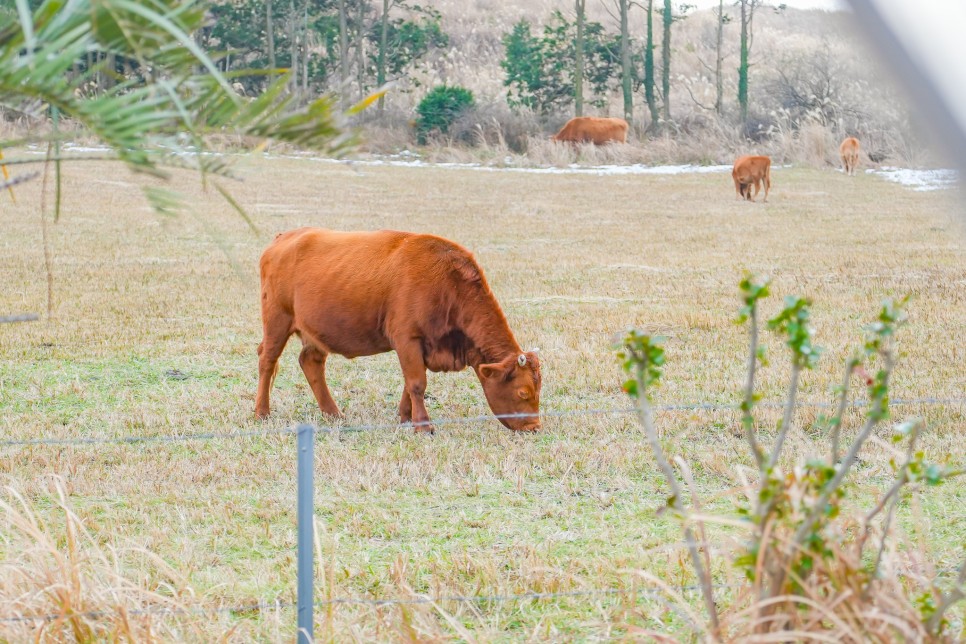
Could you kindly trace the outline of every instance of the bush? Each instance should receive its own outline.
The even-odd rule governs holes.
[[[740,285],[743,303],[738,322],[749,324],[748,373],[740,406],[741,428],[750,449],[752,476],[742,474],[744,499],[738,502],[736,516],[717,516],[704,512],[689,466],[681,458],[668,459],[660,440],[649,399],[662,374],[665,361],[661,338],[630,330],[617,353],[630,377],[623,387],[636,403],[639,419],[670,492],[666,508],[682,521],[684,541],[705,606],[707,624],[694,626],[706,639],[741,641],[757,636],[762,641],[840,640],[853,641],[945,641],[953,639],[947,614],[951,606],[965,598],[966,563],[961,565],[956,580],[948,587],[934,579],[915,578],[915,565],[899,565],[907,548],[893,535],[900,500],[965,472],[942,463],[928,462],[918,444],[925,423],[917,418],[892,427],[892,485],[880,491],[875,505],[860,502],[858,491],[868,480],[853,472],[863,447],[873,439],[875,428],[889,418],[889,387],[896,358],[895,335],[905,322],[904,302],[886,301],[868,330],[864,344],[847,361],[832,417],[820,416],[815,426],[829,437],[826,454],[781,467],[782,448],[793,424],[800,374],[814,367],[822,350],[814,345],[808,300],[788,296],[780,313],[767,321],[767,327],[782,336],[790,352],[792,371],[782,420],[770,447],[761,441],[756,416],[755,369],[765,361],[764,347],[759,342],[760,301],[768,295],[768,284],[748,276]],[[730,563],[743,571],[750,584],[728,601],[714,595],[712,551],[704,525],[714,521],[742,529]],[[864,421],[856,433],[846,434],[846,413],[855,381],[866,390],[867,408]]]
[[[417,139],[420,144],[425,143],[427,135],[437,132],[443,134],[447,134],[451,125],[464,111],[474,106],[475,102],[471,90],[458,86],[441,85],[434,88],[422,99],[417,107],[418,116],[416,123]]]
[[[504,147],[515,153],[527,154],[529,138],[543,134],[541,124],[533,112],[525,109],[511,110],[504,101],[476,105],[462,112],[450,127],[449,134],[454,140],[472,146],[484,146],[492,148]]]

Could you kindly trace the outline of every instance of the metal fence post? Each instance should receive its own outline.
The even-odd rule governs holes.
[[[314,537],[314,425],[302,424],[297,429],[297,485],[298,489],[297,512],[297,606],[298,644],[309,644],[314,641],[313,625]]]

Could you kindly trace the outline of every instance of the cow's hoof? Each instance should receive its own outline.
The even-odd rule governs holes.
[[[425,422],[421,423],[414,424],[414,432],[417,434],[424,434],[431,435],[435,434],[435,427],[430,423]]]

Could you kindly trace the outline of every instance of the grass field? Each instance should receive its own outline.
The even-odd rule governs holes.
[[[153,213],[126,172],[101,161],[67,166],[64,218],[48,225],[53,274],[53,316],[40,322],[0,326],[0,439],[171,435],[284,428],[306,420],[326,425],[297,365],[297,340],[287,348],[273,394],[273,417],[260,423],[253,419],[259,320],[257,258],[276,232],[299,226],[426,231],[454,239],[476,253],[521,345],[542,350],[546,411],[628,408],[611,342],[630,325],[668,336],[666,376],[654,403],[736,402],[743,381],[746,331],[735,325],[739,281],[746,270],[773,276],[775,296],[765,302],[765,313],[776,313],[786,293],[811,296],[817,339],[827,352],[802,383],[802,400],[829,401],[846,358],[884,297],[912,294],[910,323],[900,336],[902,358],[894,380],[893,398],[963,398],[966,384],[966,247],[953,192],[915,192],[867,175],[849,178],[830,170],[776,169],[769,204],[738,203],[727,174],[648,176],[549,175],[436,168],[409,168],[256,158],[237,162],[243,182],[226,185],[254,218],[257,234],[216,194],[187,175],[174,178],[193,210],[174,218]],[[319,549],[317,597],[411,598],[412,593],[480,595],[651,587],[636,571],[645,570],[677,586],[693,583],[677,524],[655,514],[667,491],[632,415],[549,417],[539,435],[513,435],[495,420],[441,427],[432,438],[396,428],[319,438],[316,452]],[[67,601],[77,610],[164,604],[179,607],[233,606],[273,599],[295,600],[295,450],[292,436],[269,434],[246,438],[136,444],[0,446],[0,474],[27,506],[8,514],[36,517],[35,531],[8,521],[1,530],[0,616],[46,613]],[[681,617],[656,597],[642,593],[576,596],[544,600],[401,606],[337,605],[317,611],[316,636],[349,639],[597,640],[633,636],[637,626],[685,634]],[[740,466],[751,465],[734,412],[664,411],[658,417],[666,448],[690,462],[702,491],[722,510],[731,509]],[[40,181],[21,186],[16,207],[3,194],[0,228],[0,314],[45,311],[47,286],[38,206]],[[921,572],[937,574],[959,564],[966,539],[966,485],[956,480],[902,507],[902,525],[923,553]],[[334,357],[327,370],[334,396],[346,415],[344,426],[394,423],[402,379],[394,354],[348,361]],[[134,616],[129,619],[162,639],[291,639],[294,609],[195,616]],[[932,428],[922,443],[929,457],[961,463],[966,455],[966,406],[896,406],[894,416],[923,415]],[[489,411],[472,372],[430,375],[427,404],[432,418],[478,416]],[[890,475],[886,448],[871,444],[859,466],[860,495],[869,500]],[[785,453],[798,461],[826,444],[812,425],[817,410],[806,407],[798,416]],[[777,337],[765,336],[773,360],[760,379],[764,400],[782,400],[789,367]],[[57,500],[57,479],[88,537],[69,532]],[[21,640],[32,625],[0,622],[0,639]],[[714,580],[723,586],[740,582],[738,571],[719,565]],[[778,415],[763,409],[759,423],[767,441]]]

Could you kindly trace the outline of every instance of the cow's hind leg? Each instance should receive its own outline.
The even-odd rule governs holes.
[[[257,418],[266,418],[270,412],[270,393],[278,368],[278,361],[291,334],[291,318],[284,316],[278,316],[264,323],[263,332],[263,339],[257,348],[259,377],[256,395],[255,408],[255,414]]]
[[[299,363],[313,392],[322,412],[326,414],[338,417],[342,415],[329,390],[325,378],[325,364],[328,354],[313,346],[305,345],[299,356]]]
[[[424,398],[427,383],[426,368],[423,358],[421,344],[417,341],[409,341],[404,345],[395,347],[401,364],[405,383],[402,402],[399,409],[401,422],[412,421],[417,432],[424,431],[432,433],[434,430],[425,407]],[[408,395],[409,400],[408,405],[405,400]]]
[[[412,421],[412,400],[407,388],[404,385],[398,411],[401,423],[408,423]]]

